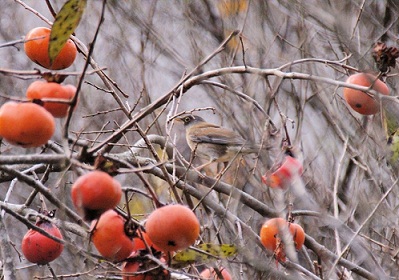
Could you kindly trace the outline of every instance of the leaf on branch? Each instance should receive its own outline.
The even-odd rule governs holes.
[[[178,265],[194,263],[195,262],[201,262],[203,263],[208,262],[217,258],[225,258],[235,256],[237,253],[237,247],[232,244],[217,244],[205,243],[197,246],[193,249],[186,249],[179,252],[173,257],[173,262]]]
[[[48,51],[50,60],[50,63],[52,63],[63,47],[71,35],[73,34],[81,19],[87,3],[87,0],[68,0],[63,6],[57,15],[51,29],[49,47]]]

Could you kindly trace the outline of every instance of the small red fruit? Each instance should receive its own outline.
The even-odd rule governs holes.
[[[76,92],[76,87],[72,85],[62,85],[58,83],[53,82],[39,81],[34,81],[28,88],[26,92],[26,97],[31,100],[52,99],[62,99],[66,101],[71,101],[74,96]],[[70,105],[66,103],[56,102],[43,102],[43,107],[52,114],[55,118],[62,118],[66,116],[68,112]]]
[[[26,259],[31,262],[36,264],[43,265],[48,263],[54,260],[59,257],[63,250],[64,245],[58,242],[43,235],[34,229],[30,229],[23,238],[22,243],[22,251]],[[62,235],[60,231],[55,225],[50,222],[43,220],[41,220],[36,223],[36,225],[51,235],[60,239],[63,239]]]
[[[220,278],[214,268],[207,268],[201,272],[200,276],[204,279],[215,280],[222,280],[220,279],[227,280],[232,280],[232,278],[230,274],[226,268],[220,267],[219,270],[219,272],[223,278]]]
[[[164,206],[153,211],[148,218],[145,225],[146,232],[154,245],[164,252],[168,252],[185,249],[194,243],[198,237],[200,232],[200,225],[198,220],[194,213],[188,207],[177,204],[175,205],[170,205]]]
[[[129,257],[132,252],[134,247],[131,239],[126,235],[125,230],[125,224],[126,220],[121,216],[112,210],[108,210],[100,216],[99,221],[92,221],[92,231],[91,240],[100,254],[105,258],[111,261],[115,262],[119,262]]]
[[[270,187],[275,188],[287,189],[295,179],[301,176],[303,172],[303,167],[300,161],[297,159],[287,155],[284,160],[282,164],[275,171],[270,174],[266,174],[262,176],[262,182]]]
[[[25,103],[7,102],[0,107],[0,136],[7,140],[10,144],[19,145],[26,148],[31,147],[38,147],[47,143],[54,133],[55,129],[55,124],[54,117],[42,107],[33,103]]]
[[[274,253],[276,259],[283,262],[287,259],[284,250],[284,245],[281,238],[281,234],[283,234],[285,230],[288,230],[291,235],[293,239],[294,245],[297,250],[301,248],[304,243],[305,239],[305,233],[303,229],[300,225],[288,222],[284,219],[280,218],[272,218],[264,223],[260,231],[260,236],[261,242],[266,249]]]
[[[79,177],[73,185],[71,191],[72,202],[79,212],[83,215],[86,220],[92,220],[98,218],[102,213],[117,206],[121,198],[122,194],[121,186],[118,181],[105,172],[96,170]]]
[[[48,53],[50,34],[51,30],[49,28],[41,27],[37,27],[28,32],[28,33],[25,37],[24,49],[27,56],[34,62],[40,65],[45,68],[53,70],[59,70],[64,69],[68,67],[73,63],[75,59],[77,54],[77,50],[76,46],[73,41],[69,39],[54,60],[52,64],[50,64],[50,59]]]
[[[344,87],[344,91],[343,89],[344,98],[350,107],[357,112],[364,115],[371,115],[375,114],[379,112],[379,104],[376,99],[370,96],[366,93],[362,91]],[[351,84],[368,87],[372,86],[372,89],[384,95],[389,95],[389,89],[386,84],[375,76],[371,74],[365,73],[359,73],[349,76],[346,82]]]

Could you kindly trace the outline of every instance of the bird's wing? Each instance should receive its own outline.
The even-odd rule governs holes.
[[[190,134],[190,138],[193,142],[198,143],[210,143],[224,145],[244,145],[246,141],[238,134],[232,130],[215,125],[209,125],[202,127],[200,125],[196,127],[192,130]]]

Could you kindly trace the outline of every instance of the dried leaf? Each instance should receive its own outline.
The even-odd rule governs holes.
[[[396,58],[398,58],[399,56],[399,50],[395,47],[390,47],[388,48],[385,43],[379,42],[378,41],[373,49],[372,55],[377,65],[377,68],[382,72],[387,72],[389,69],[389,67],[395,67],[396,63]]]

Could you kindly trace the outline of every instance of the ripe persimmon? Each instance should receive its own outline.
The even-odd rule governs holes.
[[[78,212],[82,214],[86,220],[92,220],[97,218],[104,212],[117,206],[121,198],[122,194],[121,186],[118,181],[103,171],[95,170],[79,177],[72,186],[71,191],[71,195],[74,206],[77,208]]]
[[[145,224],[145,228],[148,235],[154,245],[164,252],[168,252],[185,249],[186,248],[193,244],[198,237],[200,232],[200,225],[198,220],[194,213],[188,207],[177,204],[175,205],[170,205],[164,206],[153,211],[148,218]]]
[[[25,235],[22,240],[22,251],[25,257],[28,261],[42,265],[46,264],[54,260],[59,257],[63,250],[64,245],[44,235],[33,229],[30,229]],[[55,225],[48,221],[44,220],[40,220],[36,223],[36,227],[37,226],[45,231],[49,234],[60,239],[63,238],[61,233],[59,229]]]
[[[55,129],[55,124],[54,117],[49,112],[39,105],[32,103],[18,103],[10,101],[4,104],[0,107],[0,136],[2,137],[10,143],[15,145],[19,145],[26,148],[31,147],[38,147],[47,143],[48,140],[53,136]]]
[[[122,280],[165,280],[170,279],[170,274],[168,270],[164,269],[153,261],[140,255],[138,252],[134,252],[127,260],[122,266]],[[165,259],[161,258],[160,261],[165,263]]]
[[[92,223],[92,231],[91,240],[98,251],[103,257],[111,261],[115,262],[119,262],[129,257],[132,252],[134,247],[131,238],[126,235],[125,230],[125,224],[126,220],[121,216],[113,210],[108,210],[101,215],[97,222],[95,219]]]
[[[263,183],[272,188],[287,189],[295,179],[302,175],[303,169],[302,163],[297,159],[293,157],[286,155],[284,160],[278,168],[273,172],[267,173],[261,177]]]
[[[62,85],[58,83],[53,82],[41,81],[35,81],[28,87],[26,93],[26,97],[31,100],[54,99],[61,99],[67,101],[71,101],[74,96],[76,92],[76,87],[72,85]],[[70,105],[66,103],[58,102],[44,102],[41,105],[55,117],[58,118],[62,118],[66,116],[68,112]]]
[[[366,115],[370,115],[378,113],[380,106],[376,99],[370,96],[365,92],[345,87],[343,91],[344,97],[347,103],[352,109],[361,114]],[[374,90],[384,95],[389,95],[389,89],[386,84],[375,76],[371,74],[367,73],[357,73],[349,76],[346,82],[355,85],[370,87]]]
[[[304,243],[305,239],[305,234],[303,228],[299,225],[294,223],[290,223],[282,218],[272,218],[264,223],[260,231],[260,237],[262,245],[268,250],[274,253],[275,258],[280,261],[285,261],[286,257],[284,250],[284,245],[281,237],[285,230],[288,230],[292,237],[296,250],[300,249]]]
[[[29,31],[25,37],[24,49],[27,56],[34,62],[40,65],[45,68],[53,70],[57,70],[64,69],[68,67],[73,63],[75,59],[77,54],[77,50],[76,46],[73,41],[69,39],[51,64],[48,52],[50,36],[51,29],[44,27],[38,27]]]
[[[232,280],[232,278],[230,274],[226,268],[220,266],[218,274],[213,268],[207,268],[205,269],[200,273],[201,279],[218,280],[222,279],[225,280]],[[219,272],[223,278],[220,278],[218,275]]]

